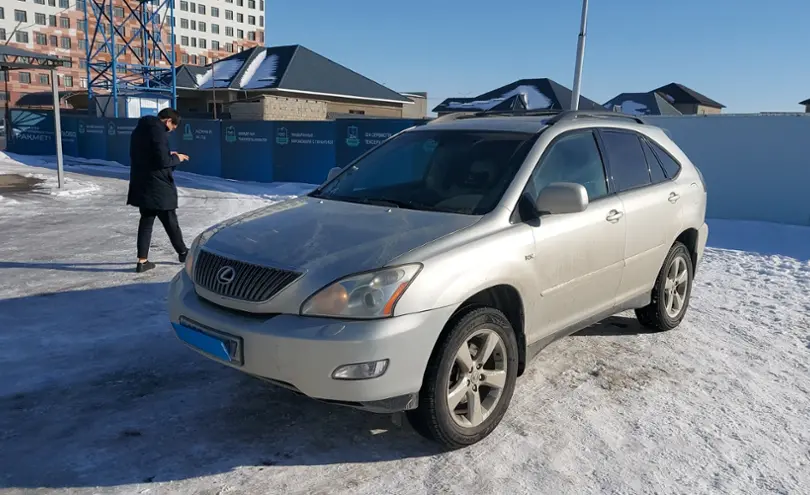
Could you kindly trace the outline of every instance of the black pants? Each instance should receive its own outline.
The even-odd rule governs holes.
[[[153,210],[140,208],[141,217],[139,222],[137,242],[138,259],[147,259],[149,251],[154,221],[156,216],[163,225],[174,249],[180,254],[184,253],[188,250],[184,243],[175,210]]]

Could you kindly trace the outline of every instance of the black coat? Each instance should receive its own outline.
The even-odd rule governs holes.
[[[178,207],[177,190],[172,171],[180,163],[178,158],[170,153],[168,137],[168,131],[164,123],[155,116],[146,116],[139,119],[138,123],[132,133],[130,141],[130,158],[131,162],[129,187],[127,204],[142,208],[154,210],[174,210]]]

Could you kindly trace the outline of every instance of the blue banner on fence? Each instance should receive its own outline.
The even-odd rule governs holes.
[[[367,151],[380,144],[394,134],[414,125],[419,121],[393,119],[389,120],[367,119],[359,119],[355,120],[347,119],[336,121],[336,154],[337,166],[343,167]]]
[[[26,155],[55,155],[55,140],[54,121],[52,112],[31,110],[11,110],[11,123],[7,138],[8,142],[7,146],[9,151]]]
[[[125,119],[120,118],[116,119],[110,119],[106,120],[107,136],[107,159],[113,161],[120,163],[126,166],[130,165],[129,145],[131,134],[137,123],[137,119]]]
[[[61,125],[62,145],[63,155],[73,157],[79,157],[78,126],[80,118],[75,116],[62,116],[60,120]]]
[[[222,176],[230,179],[261,182],[270,182],[274,181],[273,170],[273,149],[274,123],[263,121],[248,122],[234,121],[224,121],[222,125],[222,147],[221,154],[222,164],[221,168]]]
[[[78,157],[89,159],[107,160],[107,129],[105,119],[91,118],[79,118],[77,123],[78,145]]]
[[[172,133],[172,150],[189,156],[189,161],[181,164],[177,169],[187,172],[218,177],[222,175],[222,160],[221,145],[222,139],[220,122],[211,120],[196,120],[190,119],[181,121],[180,127]]]
[[[335,122],[276,122],[273,156],[273,180],[283,182],[296,182],[312,184],[320,184],[326,180],[329,170],[334,167],[336,162],[335,151]]]

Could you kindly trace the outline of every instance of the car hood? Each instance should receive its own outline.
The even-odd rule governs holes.
[[[316,270],[339,276],[378,268],[387,264],[401,255],[432,241],[474,224],[481,217],[440,212],[421,211],[402,208],[391,208],[307,197],[299,197],[272,205],[235,218],[213,228],[213,234],[204,245],[204,249],[246,262],[302,272]]]

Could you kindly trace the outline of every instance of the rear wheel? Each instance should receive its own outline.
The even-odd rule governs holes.
[[[425,375],[418,409],[407,412],[409,421],[417,432],[450,448],[458,448],[474,444],[489,435],[503,418],[513,393],[517,376],[518,360],[518,349],[514,331],[502,312],[492,308],[479,308],[465,311],[455,318],[451,329],[439,344],[430,361]]]
[[[693,278],[693,269],[691,255],[684,244],[676,242],[671,249],[657,277],[652,293],[651,303],[647,306],[636,310],[637,318],[643,326],[656,330],[664,331],[672,329],[678,326],[685,316],[690,298]]]

